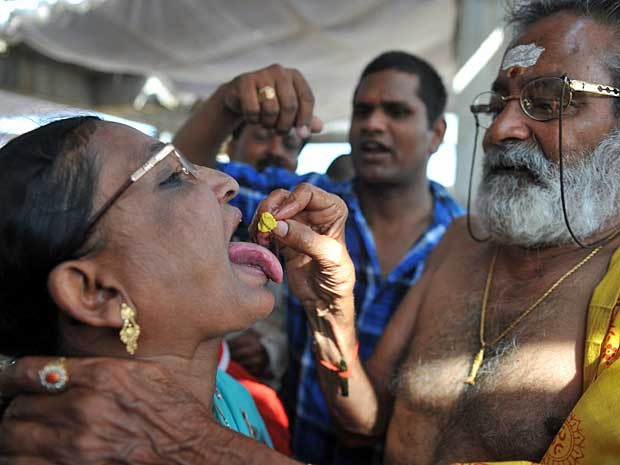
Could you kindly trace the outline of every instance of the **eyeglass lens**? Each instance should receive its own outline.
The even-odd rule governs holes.
[[[559,117],[560,103],[562,96],[562,89],[565,84],[563,78],[553,77],[536,79],[523,86],[519,98],[521,108],[524,113],[531,118],[538,121],[548,121]],[[504,110],[509,101],[516,97],[506,97],[494,92],[484,92],[476,97],[471,106],[471,110],[477,118],[480,126],[488,128],[496,117]],[[571,91],[567,88],[564,94],[563,109],[567,108],[571,99]]]

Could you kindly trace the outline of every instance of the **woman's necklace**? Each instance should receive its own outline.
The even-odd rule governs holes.
[[[215,389],[213,403],[213,410],[216,416],[225,426],[232,429],[231,425],[229,421],[222,410],[218,405],[218,401],[223,399],[222,395],[217,387]]]
[[[489,342],[485,341],[485,320],[488,297],[491,285],[497,257],[499,252],[499,248],[497,248],[491,261],[485,285],[481,307],[481,316],[479,334],[480,349],[474,358],[469,375],[465,383],[471,385],[475,384],[475,380],[481,365],[484,359],[485,349],[493,346],[503,339],[507,335],[522,321],[534,311],[544,301],[569,277],[583,266],[601,250],[603,246],[601,245],[591,251],[587,256],[565,273],[556,281],[534,302],[507,326],[496,338]]]

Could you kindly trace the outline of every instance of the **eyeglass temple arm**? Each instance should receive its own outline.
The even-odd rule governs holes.
[[[569,83],[570,88],[572,91],[583,92],[601,95],[616,97],[620,97],[620,88],[610,86],[606,86],[598,84],[594,84],[587,82],[579,80],[570,80]]]
[[[492,109],[491,104],[471,104],[469,108],[471,113],[475,115],[481,113],[490,113]],[[496,94],[505,104],[512,100],[517,100],[521,98],[518,96],[502,96]]]
[[[171,144],[167,144],[132,174],[116,192],[112,197],[105,202],[90,220],[87,230],[87,235],[93,227],[106,212],[112,204],[116,202],[121,195],[129,188],[129,186],[135,182],[148,172],[151,168],[166,157],[170,152],[175,150],[175,147]]]
[[[121,195],[125,192],[133,182],[131,178],[126,180],[124,184],[120,187],[112,197],[105,202],[90,220],[89,225],[86,231],[88,234],[93,227],[106,212],[114,202],[116,202]]]
[[[171,144],[167,144],[158,152],[133,173],[130,178],[131,182],[135,182],[143,176],[154,166],[162,160],[171,152],[175,150],[175,147]]]
[[[484,104],[479,104],[475,105],[474,104],[470,105],[470,112],[474,114],[475,115],[479,113],[488,113],[490,110],[490,105]]]

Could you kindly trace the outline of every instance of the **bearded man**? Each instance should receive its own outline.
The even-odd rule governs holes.
[[[605,465],[618,463],[620,436],[618,390],[620,385],[618,297],[620,293],[620,224],[618,175],[620,155],[618,127],[620,63],[617,46],[620,38],[620,6],[616,0],[535,0],[516,7],[511,19],[517,30],[490,94],[481,96],[471,105],[480,125],[490,118],[484,137],[485,162],[476,215],[469,229],[465,220],[455,222],[429,260],[425,274],[411,290],[391,320],[371,357],[363,364],[355,357],[356,337],[349,314],[325,319],[346,360],[348,396],[343,395],[343,376],[322,366],[317,369],[335,421],[349,440],[358,442],[387,434],[384,459],[387,464],[440,465],[470,463]],[[291,462],[249,441],[242,442],[210,426],[210,436],[220,438],[220,444],[209,446],[207,436],[193,463],[228,463],[279,464]],[[21,360],[0,387],[41,393],[33,374],[46,360]],[[0,451],[56,454],[63,429],[57,427],[54,434],[32,436],[11,448],[0,438]],[[130,393],[107,386],[116,396],[75,397],[70,410],[85,415],[96,413],[95,405],[121,403]],[[176,416],[172,408],[149,419],[132,409],[121,422],[140,419],[144,428],[152,423],[166,430]],[[5,425],[3,430],[14,441],[26,438],[27,431]],[[74,384],[87,376],[80,372],[83,364],[73,360]],[[126,445],[145,443],[136,432],[127,432]],[[326,337],[315,342],[315,351],[328,353]],[[84,450],[68,459],[62,463],[79,463]],[[118,371],[119,364],[99,363],[98,367]],[[122,384],[145,390],[134,378]],[[83,431],[81,444],[94,436]]]
[[[614,364],[618,348],[616,303],[620,292],[618,247],[620,184],[620,134],[618,130],[619,78],[617,43],[620,31],[620,4],[610,1],[540,1],[519,5],[510,18],[518,31],[506,54],[491,92],[479,96],[471,106],[479,124],[487,128],[483,140],[485,155],[475,217],[468,232],[467,221],[455,222],[434,254],[424,277],[411,291],[391,321],[365,371],[358,362],[350,366],[351,397],[344,398],[331,388],[330,404],[340,427],[354,435],[376,436],[387,430],[385,463],[435,465],[457,462],[522,461],[509,463],[588,464],[616,463],[620,449],[617,395],[620,364]],[[391,379],[397,388],[390,392]]]

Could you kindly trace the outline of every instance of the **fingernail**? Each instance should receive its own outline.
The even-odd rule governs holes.
[[[307,138],[311,135],[309,127],[305,125],[297,129],[297,132],[300,138],[301,137],[303,139]]]
[[[288,231],[288,224],[284,221],[277,221],[277,223],[276,228],[271,232],[274,234],[279,237],[284,237],[287,235]]]

